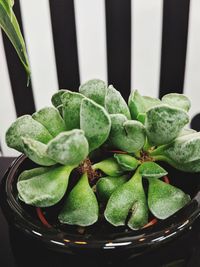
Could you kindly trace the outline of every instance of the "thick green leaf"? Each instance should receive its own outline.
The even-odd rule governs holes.
[[[25,115],[20,117],[14,122],[13,122],[9,128],[6,133],[6,142],[8,146],[17,150],[21,152],[23,152],[23,145],[21,137],[29,137],[33,139],[41,142],[45,144],[46,144],[53,138],[46,128],[41,124],[33,119],[30,115]]]
[[[59,215],[59,221],[62,223],[73,225],[88,226],[94,224],[98,219],[98,211],[99,213],[98,203],[95,195],[88,182],[88,179],[87,174],[84,174],[69,194],[67,199],[61,212]]]
[[[34,162],[40,165],[45,166],[49,166],[54,165],[57,163],[51,159],[47,156],[46,149],[47,151],[47,145],[35,140],[31,138],[26,137],[22,137],[23,147],[24,154]]]
[[[105,101],[105,97],[107,89],[107,87],[104,81],[97,79],[94,79],[90,80],[81,85],[80,84],[79,91],[80,93],[91,99],[97,103],[102,106],[104,106]]]
[[[61,97],[63,105],[63,116],[67,130],[78,129],[80,128],[80,111],[81,103],[84,97],[84,96],[76,92],[72,92],[68,91],[61,95]]]
[[[41,171],[42,173],[34,176],[34,172],[40,172],[40,171],[34,171],[32,174],[26,172],[26,175],[22,173],[23,179],[19,178],[19,180],[17,184],[17,188],[20,196],[20,199],[27,204],[39,207],[48,207],[54,205],[60,201],[64,195],[66,191],[68,183],[68,179],[73,167],[69,166],[61,166],[55,167],[48,168],[46,172]]]
[[[115,177],[107,176],[109,177],[104,177],[100,178],[96,184],[96,189],[97,195],[99,200],[103,202],[107,202],[111,195],[120,185],[124,184],[127,180],[127,176],[125,175],[117,177]]]
[[[122,168],[120,166],[115,159],[111,157],[112,158],[108,158],[97,163],[92,166],[94,170],[100,170],[106,174],[106,175],[111,176],[118,176],[122,174],[123,172]]]
[[[156,163],[154,162],[152,162],[148,161],[150,162],[145,162],[140,165],[139,167],[139,171],[142,176],[142,177],[147,178],[159,178],[164,176],[168,174],[168,172],[163,168]]]
[[[130,153],[135,152],[141,149],[143,146],[145,142],[145,138],[146,138],[144,126],[140,122],[133,120],[127,120],[127,119],[124,115],[120,114],[112,114],[110,115],[111,119],[111,129],[109,137],[109,143],[112,147],[117,148]]]
[[[19,25],[15,16],[12,9],[13,2],[11,1],[8,2],[4,0],[0,0],[0,26],[4,31],[10,40],[14,47],[26,71],[28,79],[29,80],[30,75],[30,71],[28,59],[25,45],[23,37],[20,30]]]
[[[61,97],[65,92],[69,92],[70,91],[65,89],[61,89],[59,90],[54,94],[52,96],[51,101],[53,105],[57,108],[58,106],[62,105],[62,101]]]
[[[136,169],[140,163],[137,159],[132,156],[131,156],[127,154],[114,154],[114,158],[116,159],[118,164],[119,164],[121,169],[125,171],[132,171]]]
[[[111,127],[111,121],[109,116],[105,109],[103,107],[96,103],[92,100],[85,98],[82,101],[81,105],[80,116],[80,127],[84,132],[89,144],[90,151],[91,151],[97,148],[103,144],[107,139],[109,135]]]
[[[132,92],[129,97],[128,104],[131,114],[132,119],[138,119],[142,122],[143,122],[145,118],[145,114],[147,111],[149,109],[153,107],[157,106],[161,104],[161,102],[159,99],[146,96],[141,96],[137,90],[136,90]],[[144,115],[139,115],[139,114],[143,114]]]
[[[180,109],[171,107],[167,105],[163,104],[156,107],[154,107],[148,110],[146,114],[147,114],[145,125],[146,130],[149,142],[153,145],[159,145],[166,144],[170,142],[178,136],[184,126],[189,122],[189,118],[186,112]]]
[[[113,114],[122,114],[126,116],[128,118],[126,119],[131,119],[131,117],[129,109],[125,101],[121,95],[119,91],[118,91],[111,85],[110,85],[107,90],[107,93],[105,99],[105,107],[108,112],[108,113]]]
[[[54,168],[53,166],[53,168],[47,167],[39,167],[35,168],[23,171],[19,176],[18,179],[18,181],[27,180],[36,176],[38,176],[45,173]]]
[[[87,156],[88,154],[88,144],[87,139],[86,139],[82,130],[75,129],[70,131],[60,133],[60,134],[53,139],[48,143],[47,151],[47,155],[53,160],[61,164],[75,166],[79,165]]]
[[[191,134],[198,132],[197,131],[193,129],[189,128],[183,128],[179,134],[179,136],[178,137]]]
[[[66,131],[65,123],[64,122],[59,112],[56,108],[52,107],[45,107],[34,113],[33,112],[32,118],[42,124],[49,132],[53,137],[57,136],[60,132]]]
[[[142,228],[148,221],[148,209],[146,201],[146,198],[142,183],[142,178],[140,174],[136,172],[136,174],[127,182],[117,188],[113,193],[109,199],[106,208],[104,215],[105,215],[106,220],[115,226],[125,225],[125,223],[130,212],[131,212],[131,216],[127,223],[129,227],[134,230]]]
[[[148,200],[148,205],[150,210],[154,216],[160,219],[165,219],[172,215],[186,205],[190,200],[190,199],[189,195],[187,195],[181,190],[171,185],[161,181],[158,179],[149,179]]]
[[[186,112],[189,111],[190,107],[191,107],[191,103],[187,96],[186,96],[182,94],[174,93],[169,93],[171,94],[164,95],[162,98],[162,102],[163,102],[173,107],[181,108],[182,109],[186,111]]]
[[[151,152],[151,156],[152,156],[157,160],[163,160],[167,162],[176,168],[184,171],[193,172],[199,172],[200,170],[200,164],[199,166],[200,158],[200,133],[191,133],[193,134],[185,135],[181,136],[177,138],[172,142],[170,144],[164,145]]]

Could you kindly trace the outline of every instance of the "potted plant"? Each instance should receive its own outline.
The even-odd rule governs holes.
[[[18,118],[9,128],[6,133],[6,141],[8,146],[23,153],[13,164],[4,177],[1,187],[1,204],[8,220],[24,232],[43,241],[50,247],[68,252],[97,251],[109,248],[122,250],[135,248],[143,250],[144,246],[152,246],[166,241],[175,236],[188,227],[199,216],[199,196],[197,188],[191,190],[183,185],[188,185],[188,176],[184,173],[198,173],[200,169],[200,133],[188,128],[190,103],[189,99],[184,95],[174,93],[166,95],[161,99],[154,98],[140,95],[137,90],[132,92],[127,104],[119,92],[111,85],[107,86],[105,82],[98,79],[93,79],[81,85],[78,92],[72,92],[68,90],[60,90],[51,97],[53,106],[45,107],[31,115],[25,115]],[[30,74],[25,47],[17,22],[12,10],[13,1],[0,1],[0,23],[13,43],[26,70],[29,77]],[[181,183],[177,181],[178,175],[168,178],[168,165],[159,162],[163,162],[182,172],[183,177]],[[189,184],[198,185],[198,178],[190,178]]]

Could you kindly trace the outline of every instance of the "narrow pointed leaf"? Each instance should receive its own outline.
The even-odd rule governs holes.
[[[98,219],[98,211],[99,213],[98,203],[95,195],[93,191],[88,182],[88,178],[86,174],[84,174],[77,183],[69,194],[62,210],[60,214],[59,215],[59,221],[62,223],[73,225],[88,226],[94,224]]]
[[[105,99],[105,107],[108,112],[108,113],[113,114],[122,114],[126,116],[128,118],[126,119],[131,119],[131,117],[129,109],[125,101],[121,95],[119,91],[118,91],[111,85],[110,85],[107,90],[107,93]]]
[[[99,200],[103,202],[107,202],[110,197],[115,190],[121,185],[125,183],[127,180],[127,176],[125,175],[116,177],[107,176],[109,177],[104,177],[100,178],[96,184],[96,189],[97,195]]]
[[[33,139],[41,142],[45,144],[46,144],[53,138],[46,128],[41,124],[33,119],[30,115],[25,115],[20,117],[14,122],[13,122],[9,128],[6,133],[6,142],[8,146],[17,150],[21,152],[23,152],[23,145],[21,137],[29,137]]]
[[[59,163],[66,165],[76,166],[78,165],[87,157],[88,153],[88,144],[87,139],[86,139],[82,130],[75,129],[70,131],[60,133],[60,134],[53,139],[48,143],[47,151],[47,155],[53,160]]]
[[[60,201],[64,195],[66,191],[68,183],[68,179],[71,171],[72,171],[73,167],[69,166],[63,166],[59,167],[50,167],[47,171],[43,173],[29,178],[26,177],[18,180],[17,187],[21,200],[27,204],[39,207],[48,207],[54,205]]]
[[[46,152],[47,148],[47,145],[33,139],[32,138],[22,137],[23,146],[23,150],[26,156],[36,163],[43,166],[51,166],[56,164],[56,162],[49,158]]]
[[[189,118],[186,112],[180,109],[171,107],[167,105],[163,104],[152,108],[147,111],[147,116],[145,122],[145,126],[149,142],[153,145],[160,145],[168,143],[172,141],[177,137],[184,126],[189,122]]]
[[[118,161],[117,162],[120,166],[122,170],[127,171],[132,171],[136,169],[140,163],[137,159],[129,155],[123,154],[114,154],[114,158]]]
[[[79,91],[80,93],[91,99],[100,105],[104,107],[105,100],[105,96],[107,91],[107,87],[104,81],[97,79],[93,79],[91,80],[90,80],[81,85],[80,84]]]
[[[158,179],[149,179],[148,200],[148,205],[150,210],[153,214],[156,217],[160,219],[165,219],[169,217],[175,213],[183,207],[190,201],[190,197],[181,190],[169,184],[167,184]]]
[[[111,121],[109,116],[105,109],[101,106],[90,99],[84,98],[82,101],[81,105],[80,116],[80,127],[84,132],[89,144],[89,150],[91,151],[97,148],[103,144],[107,139],[109,135],[111,127]]]
[[[72,92],[68,91],[61,95],[61,97],[63,106],[63,116],[67,130],[78,129],[80,128],[80,109],[81,103],[83,98],[85,98],[84,96],[76,92]]]
[[[65,124],[59,112],[56,108],[52,107],[45,107],[47,108],[43,108],[36,112],[32,114],[33,119],[37,121],[43,125],[49,132],[53,137],[57,136],[60,132],[62,132],[66,130]]]
[[[7,3],[6,1],[0,0],[0,26],[4,31],[10,40],[14,47],[26,71],[28,79],[29,80],[30,75],[30,71],[28,59],[25,45],[23,37],[20,30],[19,25],[15,16],[13,12],[12,7],[13,3],[11,2]]]

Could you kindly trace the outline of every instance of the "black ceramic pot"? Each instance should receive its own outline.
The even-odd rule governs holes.
[[[42,244],[53,250],[78,255],[103,255],[116,255],[116,257],[132,257],[140,255],[169,241],[188,230],[200,213],[200,191],[199,193],[200,178],[200,174],[191,174],[180,172],[168,166],[163,166],[168,170],[171,184],[181,188],[192,197],[192,200],[182,209],[174,215],[163,221],[159,221],[153,226],[137,231],[132,231],[124,227],[113,227],[106,223],[98,223],[93,226],[87,228],[83,233],[76,227],[60,225],[55,219],[61,207],[58,205],[52,208],[43,209],[46,219],[52,227],[45,226],[38,217],[37,213],[35,208],[23,204],[18,198],[16,186],[17,178],[22,171],[35,167],[34,163],[24,156],[19,156],[12,164],[3,177],[0,188],[0,204],[9,224],[15,227],[32,239],[38,240]]]

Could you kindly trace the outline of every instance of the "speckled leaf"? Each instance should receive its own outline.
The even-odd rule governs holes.
[[[176,168],[185,171],[192,172],[196,172],[200,171],[200,165],[197,164],[200,162],[200,133],[196,132],[198,133],[193,133],[188,135],[184,135],[177,138],[172,142],[170,144],[164,145],[151,152],[151,156],[152,156],[157,160],[163,160],[167,162]]]
[[[49,166],[54,165],[57,163],[51,159],[47,156],[46,149],[47,151],[47,145],[35,140],[31,138],[26,137],[22,137],[23,147],[24,154],[30,159],[34,162],[40,165],[45,166]]]
[[[148,221],[148,210],[147,206],[145,193],[142,184],[142,178],[140,174],[136,173],[129,181],[122,185],[117,188],[113,193],[108,201],[104,215],[105,215],[106,220],[115,226],[125,225],[125,223],[130,212],[132,212],[130,219],[128,221],[128,226],[134,230],[142,228]]]
[[[59,90],[54,94],[53,95],[51,99],[52,104],[57,108],[58,106],[62,104],[61,96],[66,92],[68,92],[70,91],[65,89],[61,89]]]
[[[189,195],[187,195],[181,190],[171,185],[161,181],[158,179],[149,179],[148,200],[148,205],[150,210],[154,216],[160,219],[165,219],[172,215],[186,205],[190,200],[190,199]]]
[[[169,93],[171,94],[167,94],[162,97],[162,102],[167,104],[173,107],[181,108],[182,109],[186,111],[186,112],[189,111],[189,110],[191,106],[190,99],[189,101],[188,97],[182,94],[174,93]]]
[[[144,115],[148,109],[156,106],[161,104],[161,102],[159,99],[146,96],[141,96],[138,91],[139,90],[136,90],[132,92],[129,97],[128,104],[131,114],[132,119],[136,119],[143,118],[144,120]],[[143,114],[142,116],[140,115],[139,117],[139,114]]]
[[[49,168],[51,167],[39,167],[35,168],[23,171],[19,176],[18,179],[18,181],[27,180],[36,176],[38,176],[45,173],[54,168],[55,167]]]
[[[111,121],[109,116],[105,109],[101,106],[93,101],[89,99],[86,98],[82,100],[80,114],[80,126],[81,128],[84,132],[89,144],[89,150],[91,151],[97,148],[103,144],[107,139],[109,135],[111,126]]]
[[[120,168],[125,171],[132,171],[136,169],[140,163],[137,159],[132,156],[131,156],[127,154],[114,154],[114,157],[119,165],[120,165]]]
[[[25,115],[20,117],[14,122],[13,122],[9,128],[6,133],[6,142],[8,146],[17,150],[21,152],[23,152],[23,145],[21,137],[30,137],[35,140],[39,141],[46,144],[47,143],[53,138],[46,128],[41,124],[33,119],[30,115]]]
[[[147,115],[145,123],[145,126],[149,142],[153,145],[160,145],[165,144],[170,142],[178,136],[182,128],[189,122],[189,118],[186,112],[180,109],[171,107],[167,105],[163,104],[162,105],[152,108],[147,111]]]
[[[59,112],[56,108],[52,107],[45,107],[34,113],[33,112],[32,118],[42,124],[49,132],[53,137],[57,136],[60,132],[62,132],[66,130],[65,124]]]
[[[135,152],[141,149],[143,146],[145,142],[145,138],[146,138],[144,126],[140,122],[133,120],[127,120],[125,116],[121,114],[112,114],[110,115],[111,119],[111,129],[109,137],[109,144],[115,148],[117,148],[130,153]]]
[[[79,91],[80,93],[91,99],[100,105],[104,106],[105,101],[105,97],[107,89],[107,87],[104,81],[97,79],[93,79],[91,80],[90,80],[81,85],[80,84]]]
[[[61,97],[63,105],[63,116],[67,130],[78,129],[80,128],[80,108],[82,99],[85,98],[84,96],[76,92],[72,92],[68,91],[68,92],[63,93]]]
[[[140,165],[139,167],[139,171],[142,176],[142,177],[147,178],[159,178],[164,176],[168,174],[168,172],[163,168],[156,163],[154,162],[152,162],[148,161],[150,162],[145,162]]]
[[[88,153],[88,144],[87,139],[86,139],[82,130],[75,129],[70,131],[60,133],[58,136],[51,140],[48,144],[47,151],[47,155],[53,160],[59,163],[66,165],[71,165],[76,166],[79,164],[87,157]]]
[[[107,176],[109,177],[104,177],[100,178],[96,184],[96,189],[97,195],[99,200],[103,202],[107,202],[111,195],[120,185],[124,184],[127,180],[127,176],[125,175],[117,177],[115,177]]]
[[[112,176],[117,176],[122,174],[123,172],[122,168],[120,166],[115,159],[111,157],[112,158],[108,158],[97,163],[92,166],[94,170],[100,170],[107,175]]]
[[[62,223],[73,225],[88,226],[94,224],[98,219],[98,211],[99,213],[98,203],[95,195],[88,182],[88,178],[86,174],[84,174],[77,183],[69,194],[62,210],[60,214],[59,215],[59,221]]]
[[[48,207],[54,205],[60,201],[64,195],[66,191],[68,183],[68,179],[70,174],[73,167],[65,166],[61,166],[55,167],[48,168],[46,172],[41,171],[42,173],[35,176],[26,177],[27,175],[29,176],[30,173],[25,176],[23,179],[19,179],[17,186],[18,191],[20,196],[20,199],[27,204],[39,207]]]
[[[131,119],[131,117],[129,109],[125,101],[121,95],[119,91],[118,91],[111,85],[110,85],[107,90],[107,93],[105,99],[105,107],[108,112],[108,113],[113,114],[122,114],[126,116],[128,118],[126,119]]]

